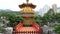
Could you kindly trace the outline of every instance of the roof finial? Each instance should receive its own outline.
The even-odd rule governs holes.
[[[26,0],[27,4],[29,1],[30,0]]]

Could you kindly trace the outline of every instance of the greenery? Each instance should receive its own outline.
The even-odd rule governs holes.
[[[42,23],[43,22],[44,23],[57,21],[60,22],[60,13],[57,13],[57,15],[55,15],[53,10],[51,9],[46,13],[45,13],[43,17],[38,14],[35,14],[34,19],[37,21],[35,22]],[[18,19],[18,17],[21,21],[22,17],[20,16],[20,12],[18,11],[12,11],[8,9],[6,10],[1,10],[0,13],[0,17],[3,16],[5,16],[8,20],[13,19],[16,19],[14,18]],[[14,21],[15,20],[13,20],[13,21]]]
[[[23,21],[23,19],[20,15],[20,12],[19,11],[15,11],[7,10],[1,10],[0,13],[0,18],[2,17],[6,17],[2,19],[5,19],[7,21],[9,21],[8,26],[11,26],[9,27],[13,26],[12,27],[14,26],[16,25],[21,21]],[[1,19],[0,19],[0,20],[1,20]]]
[[[21,21],[23,21],[23,18],[21,16],[17,16],[14,14],[7,14],[6,18],[8,18],[6,19],[10,21],[9,25],[10,23],[10,26],[15,26],[16,25]]]
[[[2,32],[1,25],[1,21],[0,24],[0,34]]]
[[[0,32],[1,34],[2,30],[0,27]]]
[[[19,11],[3,10],[0,11],[0,18],[2,17],[6,17],[6,18],[4,18],[5,20],[9,21],[9,23],[8,26],[12,26],[12,27],[18,24],[20,22],[24,20],[20,15],[21,15]],[[35,21],[37,22],[39,25],[40,23],[44,23],[45,24],[45,23],[48,23],[48,22],[51,23],[52,22],[52,23],[55,23],[56,22],[60,23],[60,13],[56,13],[56,15],[52,9],[48,10],[48,12],[44,14],[43,18],[42,16],[40,16],[39,14],[36,14],[34,16]],[[56,27],[54,27],[56,29],[54,30],[55,32],[60,33],[59,27],[60,28],[60,25],[57,25]],[[1,32],[1,29],[0,29],[0,32]],[[1,20],[1,19],[0,20]]]
[[[58,26],[57,24],[54,28],[54,32],[58,33],[59,34],[60,34],[60,23]]]
[[[54,27],[54,31],[59,34],[60,34],[60,17],[60,13],[57,13],[56,16],[56,20],[58,24],[59,22],[59,24]]]
[[[42,23],[42,17],[40,15],[36,14],[34,17],[35,21],[39,24]]]
[[[44,22],[54,22],[56,18],[55,17],[54,11],[51,9],[43,16],[44,20],[43,18]]]
[[[60,22],[60,13],[57,13],[56,15],[56,19],[59,24]]]

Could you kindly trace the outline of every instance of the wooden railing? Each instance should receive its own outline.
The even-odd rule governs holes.
[[[20,23],[14,28],[14,32],[13,30],[12,34],[42,34],[42,30],[37,23],[35,23],[31,26],[37,29],[37,31],[21,31],[18,29],[24,26],[22,25],[24,24]],[[17,28],[16,29],[16,27],[17,27]]]
[[[36,31],[25,31],[27,32],[23,31],[25,32],[14,32],[11,34],[42,34],[40,32]]]

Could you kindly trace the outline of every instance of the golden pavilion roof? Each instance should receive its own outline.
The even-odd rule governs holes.
[[[29,0],[27,0],[27,3],[24,3],[18,6],[21,8],[28,7],[34,8],[33,9],[37,6],[32,4],[33,3],[28,3]]]
[[[28,7],[30,7],[34,9],[36,6],[36,5],[31,4],[33,3],[28,4],[24,3],[23,4],[18,6],[21,8]]]

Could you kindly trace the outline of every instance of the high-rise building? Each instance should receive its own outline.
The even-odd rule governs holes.
[[[57,13],[57,6],[58,5],[54,4],[53,3],[52,8],[55,14]]]
[[[60,13],[60,7],[57,8],[57,13]]]
[[[45,5],[44,7],[39,10],[39,14],[42,16],[44,16],[45,12],[46,14],[50,8],[48,5]]]

